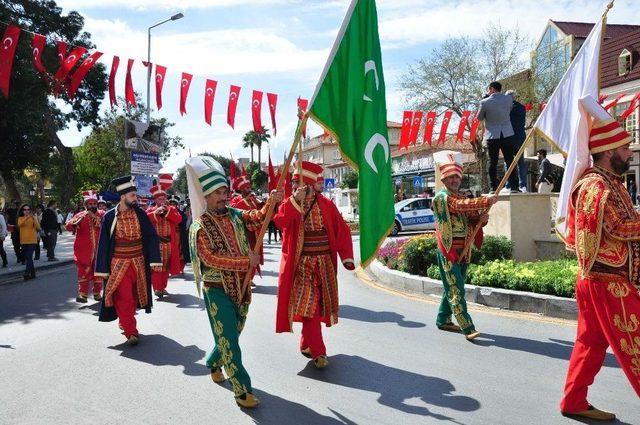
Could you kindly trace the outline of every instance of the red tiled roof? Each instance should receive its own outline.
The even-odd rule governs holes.
[[[640,25],[637,29],[620,36],[607,39],[603,42],[601,52],[601,87],[605,88],[631,81],[640,80]],[[621,76],[618,75],[618,58],[623,49],[631,50],[632,56],[632,69],[627,75]]]
[[[559,21],[552,20],[552,22],[560,28],[566,35],[572,35],[577,38],[586,38],[593,27],[594,23],[573,22]],[[614,24],[607,24],[605,38],[616,38],[632,31],[640,29],[640,25]]]

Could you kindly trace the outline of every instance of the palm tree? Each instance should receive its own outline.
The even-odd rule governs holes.
[[[258,163],[261,164],[261,147],[263,143],[269,143],[270,135],[267,130],[263,125],[262,131],[258,132],[252,130],[246,133],[243,138],[243,147],[251,147],[251,162],[254,162],[253,149],[255,145],[258,149]]]

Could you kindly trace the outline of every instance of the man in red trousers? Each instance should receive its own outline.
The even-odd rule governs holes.
[[[237,193],[232,198],[229,204],[231,207],[242,210],[248,211],[256,209],[259,210],[264,206],[264,202],[260,201],[253,192],[251,182],[244,169],[242,175],[232,180],[232,189]],[[248,239],[251,249],[255,250],[256,241],[257,237],[255,232],[248,231]],[[264,265],[264,253],[261,246],[259,251],[260,257],[260,265]],[[260,266],[255,270],[260,274]]]
[[[293,177],[295,187],[294,194],[282,204],[273,219],[276,224],[283,232],[282,256],[280,268],[276,322],[276,333],[292,332],[292,321],[302,322],[302,334],[300,342],[301,353],[306,357],[312,358],[316,367],[320,369],[328,365],[326,348],[323,341],[321,325],[323,321],[327,327],[337,324],[339,303],[338,299],[337,258],[339,254],[345,269],[354,270],[353,250],[350,229],[332,202],[321,194],[323,185],[322,176],[323,167],[309,162],[302,162],[302,177],[297,170]]]
[[[631,137],[592,97],[581,99],[581,107],[594,117],[587,145],[593,160],[593,167],[586,170],[572,190],[567,217],[566,245],[576,252],[579,267],[576,286],[576,298],[579,314],[576,340],[571,357],[560,408],[562,415],[604,421],[615,421],[615,414],[600,410],[590,405],[587,399],[588,390],[605,359],[607,347],[611,347],[621,367],[635,391],[640,396],[640,286],[640,218],[624,185],[624,177],[629,168],[633,153],[630,149]]]
[[[160,242],[160,252],[162,260],[162,270],[152,272],[152,285],[156,296],[160,299],[169,294],[166,289],[170,275],[176,275],[182,273],[182,266],[180,248],[180,240],[177,231],[177,226],[182,222],[182,217],[177,209],[167,202],[167,194],[162,182],[151,187],[150,191],[156,204],[146,210],[147,215],[156,231]]]
[[[91,284],[94,300],[101,301],[102,282],[102,278],[94,276],[94,269],[101,224],[102,217],[105,212],[98,210],[98,199],[95,191],[85,191],[83,194],[85,210],[78,213],[71,218],[65,225],[66,229],[71,232],[75,230],[74,255],[74,259],[77,268],[78,284],[78,294],[75,300],[80,303],[87,303],[87,299],[89,292],[89,287]]]

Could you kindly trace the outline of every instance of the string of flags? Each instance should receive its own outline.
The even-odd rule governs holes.
[[[50,75],[42,62],[42,55],[46,47],[46,36],[21,29],[18,25],[9,24],[4,32],[0,46],[0,90],[5,98],[9,98],[12,68],[18,43],[22,32],[34,35],[31,43],[34,67],[50,85],[54,95],[59,96],[63,89],[70,99],[74,98],[82,82],[93,66],[104,54],[98,51],[90,53],[85,47],[68,45],[65,41],[57,40],[56,49],[59,65],[55,73]],[[154,79],[156,106],[159,112],[163,106],[163,90],[167,68],[161,65],[149,63],[145,61],[140,61]],[[204,103],[204,121],[211,126],[218,81],[206,78],[203,95]],[[251,111],[253,130],[257,132],[263,132],[262,117],[262,108],[264,92],[260,90],[252,90]],[[235,128],[235,118],[242,87],[231,84],[227,98],[227,123],[231,128]],[[132,76],[135,59],[129,58],[126,65],[124,96],[126,106],[136,106],[135,92]],[[120,56],[113,55],[108,80],[108,90],[110,107],[117,106],[116,77],[120,67]],[[182,71],[180,83],[179,111],[182,116],[187,114],[187,101],[194,75]],[[266,95],[273,134],[277,135],[276,113],[279,94],[267,92]],[[308,106],[308,100],[299,98],[297,102],[298,108],[305,112]]]

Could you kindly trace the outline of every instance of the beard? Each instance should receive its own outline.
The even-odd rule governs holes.
[[[619,154],[615,153],[611,156],[610,161],[611,167],[616,174],[621,175],[628,171],[630,167],[631,159],[630,157],[627,161],[623,161]]]
[[[96,213],[97,213],[98,208],[96,207],[90,207],[86,209],[89,209],[87,210],[95,214]]]
[[[138,205],[137,201],[134,201],[130,202],[126,200],[124,201],[125,205],[130,208],[133,208]]]

